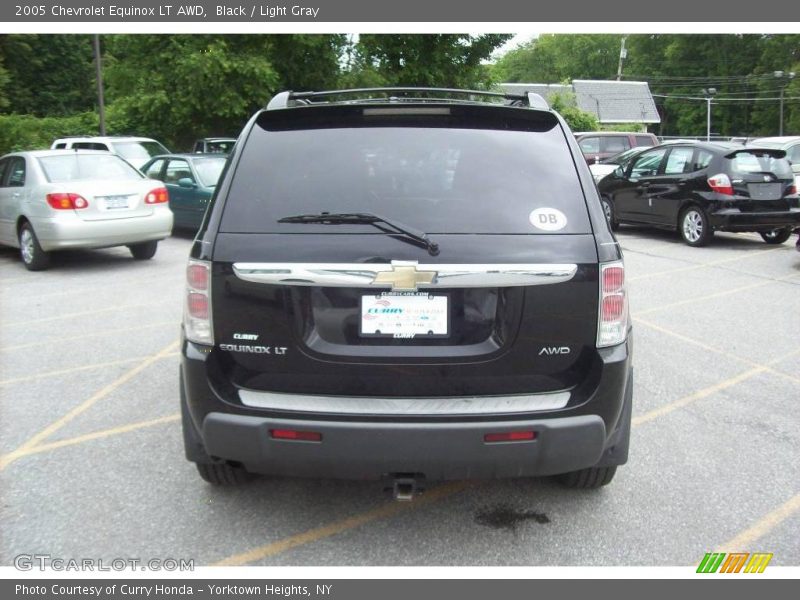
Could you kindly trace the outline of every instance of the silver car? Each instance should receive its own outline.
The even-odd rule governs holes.
[[[19,248],[22,260],[29,270],[42,270],[49,266],[50,252],[64,249],[127,246],[136,260],[152,259],[157,249],[158,241],[170,235],[173,223],[173,215],[169,208],[167,191],[161,182],[148,179],[120,157],[106,152],[66,150],[47,150],[8,154],[0,159],[0,243]]]

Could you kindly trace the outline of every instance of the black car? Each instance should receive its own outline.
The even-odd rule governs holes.
[[[187,272],[180,389],[186,456],[197,465],[201,477],[214,484],[238,483],[254,474],[391,480],[397,497],[409,496],[424,480],[558,475],[567,486],[593,488],[607,484],[628,455],[632,394],[631,342],[622,254],[607,224],[588,168],[567,125],[540,97],[451,90],[393,88],[331,92],[279,93],[244,129],[193,246]]]
[[[196,141],[193,148],[193,153],[210,154],[229,154],[231,151],[236,141],[236,138],[226,137],[212,137],[210,138],[203,138]]]
[[[759,232],[766,243],[783,244],[800,222],[800,204],[791,167],[783,150],[743,146],[727,143],[696,142],[665,145],[645,151],[598,182],[604,210],[613,230],[620,223],[634,223],[676,229],[689,246],[704,246],[712,238],[714,231]]]

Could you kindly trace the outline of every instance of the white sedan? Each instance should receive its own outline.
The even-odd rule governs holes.
[[[642,151],[650,148],[652,146],[641,146],[626,150],[611,157],[602,160],[596,163],[589,165],[590,170],[596,183],[616,170],[619,166],[627,163],[632,157],[637,155]]]
[[[51,251],[78,248],[98,248],[126,245],[136,260],[152,259],[157,249],[158,241],[170,235],[173,223],[173,215],[169,208],[167,191],[161,182],[145,178],[141,173],[120,157],[106,152],[66,150],[47,150],[8,154],[0,159],[0,243],[19,248],[22,261],[29,270],[42,270],[49,266]]]

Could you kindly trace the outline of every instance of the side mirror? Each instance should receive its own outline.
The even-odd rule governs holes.
[[[180,178],[177,183],[179,187],[192,189],[191,188],[197,187],[195,183],[192,179],[188,177],[183,177],[185,178]]]

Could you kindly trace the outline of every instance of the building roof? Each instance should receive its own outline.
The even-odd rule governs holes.
[[[505,83],[500,85],[505,93],[522,95],[528,92],[532,92],[538,94],[549,101],[553,95],[566,93],[573,94],[572,86],[560,84],[538,84],[516,83]]]
[[[500,84],[502,89],[508,93],[522,93],[529,91],[537,93],[548,99],[554,94],[567,92],[573,93],[577,107],[584,111],[595,115],[600,123],[660,123],[660,118],[647,82],[592,80],[573,80],[572,85],[525,83],[510,83]]]

